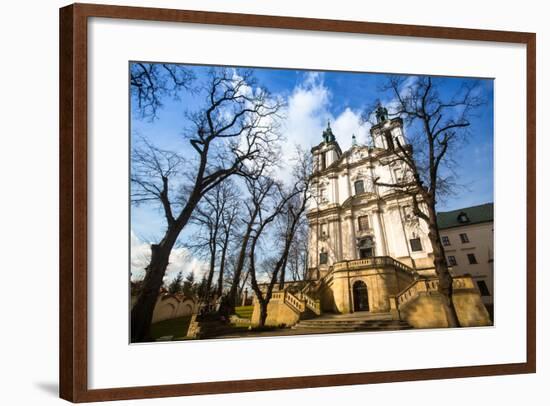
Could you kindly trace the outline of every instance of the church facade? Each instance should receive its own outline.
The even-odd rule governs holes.
[[[393,184],[400,183],[407,174],[404,163],[396,160],[389,143],[396,142],[406,145],[401,119],[388,119],[383,109],[378,114],[378,123],[370,129],[372,146],[358,145],[354,138],[352,147],[348,151],[342,152],[329,125],[323,134],[323,141],[313,149],[314,171],[311,177],[311,185],[314,195],[307,215],[309,226],[309,279],[322,279],[332,272],[331,299],[329,294],[325,294],[323,304],[326,309],[342,313],[364,310],[375,311],[388,311],[390,307],[389,295],[395,295],[411,281],[415,273],[429,275],[434,273],[431,243],[428,237],[426,224],[412,214],[412,197],[396,192],[394,188],[376,185],[376,183]]]
[[[313,172],[310,178],[312,194],[306,215],[309,227],[307,279],[303,281],[286,283],[285,288],[274,292],[268,307],[267,324],[297,326],[304,324],[311,327],[313,320],[326,321],[326,315],[353,316],[353,323],[361,322],[364,328],[372,319],[392,323],[396,327],[446,327],[450,325],[445,299],[438,291],[438,280],[433,263],[433,252],[426,223],[412,213],[412,196],[397,191],[392,185],[406,181],[409,175],[405,164],[397,159],[394,151],[396,147],[411,148],[407,143],[401,118],[388,118],[387,110],[380,106],[376,113],[377,123],[370,128],[371,145],[359,145],[353,135],[351,148],[342,152],[329,123],[323,133],[321,142],[311,150],[313,157]],[[472,278],[468,275],[453,275],[453,304],[462,326],[487,325],[491,322]],[[254,306],[253,322],[259,318],[259,306]],[[334,327],[334,320],[329,317],[328,324]],[[417,196],[418,205],[422,208],[422,200]]]

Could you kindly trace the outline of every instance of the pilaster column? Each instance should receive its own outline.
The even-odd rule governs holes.
[[[331,185],[331,192],[332,198],[331,203],[334,203],[339,204],[338,181],[338,174],[334,174],[329,176],[329,181]]]
[[[349,237],[350,238],[349,243],[350,250],[349,251],[349,260],[352,260],[357,258],[356,235],[355,231],[354,218],[353,214],[350,214],[348,218],[347,217],[349,229],[350,230]]]
[[[374,210],[372,218],[373,220],[373,229],[375,234],[376,240],[376,251],[377,256],[387,256],[387,251],[386,242],[384,237],[384,233],[381,225],[381,221],[380,217],[381,215],[380,210]]]

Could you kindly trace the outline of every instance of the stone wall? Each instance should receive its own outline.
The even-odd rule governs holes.
[[[283,324],[286,326],[292,326],[298,322],[301,315],[281,300],[274,298],[272,298],[268,304],[267,311],[267,318],[265,324],[267,326],[279,326]],[[260,316],[260,306],[258,300],[254,297],[254,308],[251,319],[251,324],[256,327],[259,324]]]
[[[158,296],[153,313],[152,323],[154,323],[165,320],[181,317],[188,316],[196,312],[196,307],[197,305],[193,299],[179,295],[174,295],[165,293]],[[132,298],[132,308],[138,298],[134,295]]]
[[[435,328],[448,327],[449,325],[444,305],[446,299],[438,292],[422,292],[414,299],[399,308],[400,318],[408,323],[415,328]]]
[[[323,311],[329,311],[339,313],[349,313],[353,311],[353,286],[356,281],[363,281],[367,287],[369,307],[371,312],[388,312],[390,308],[389,296],[398,294],[403,289],[411,283],[412,277],[402,274],[391,267],[384,268],[364,269],[358,269],[334,272],[333,280],[331,284],[323,293],[321,297],[322,307]]]
[[[413,297],[405,303],[399,306],[399,310],[400,318],[406,321],[416,328],[428,328],[449,327],[448,317],[446,313],[445,299],[437,290],[437,282],[431,281],[430,282],[420,281],[415,290]],[[465,275],[453,279],[453,304],[461,327],[469,327],[488,326],[493,324],[483,303],[479,292],[475,286],[474,282],[470,276]]]
[[[492,325],[492,321],[479,293],[476,289],[462,289],[456,291],[453,296],[453,301],[459,322],[462,327],[475,327]]]

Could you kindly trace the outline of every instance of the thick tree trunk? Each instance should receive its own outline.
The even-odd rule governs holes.
[[[458,319],[452,298],[452,286],[453,280],[447,266],[444,249],[441,240],[437,220],[437,216],[434,204],[430,202],[428,205],[429,227],[429,231],[428,235],[432,244],[434,259],[434,264],[437,275],[439,279],[439,292],[445,297],[447,308],[447,316],[450,327],[459,327],[459,323]]]
[[[145,342],[151,340],[150,329],[153,313],[169,260],[171,250],[177,237],[178,232],[169,230],[165,238],[158,244],[151,245],[151,260],[146,270],[146,275],[142,285],[142,288],[137,300],[131,312],[131,342]]]
[[[146,269],[146,275],[142,285],[142,289],[134,306],[131,312],[131,342],[146,342],[151,340],[150,329],[154,309],[168,264],[171,251],[181,231],[185,226],[189,220],[196,204],[201,196],[194,196],[188,203],[178,219],[177,223],[173,223],[168,227],[164,237],[159,244],[151,244],[151,260]]]
[[[259,327],[264,327],[267,317],[267,311],[268,301],[260,301],[260,312],[259,323]]]

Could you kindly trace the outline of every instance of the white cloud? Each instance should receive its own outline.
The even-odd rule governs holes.
[[[295,87],[287,99],[287,106],[284,114],[286,118],[282,126],[282,130],[286,139],[282,147],[282,157],[285,164],[294,154],[296,145],[300,145],[305,151],[309,151],[312,147],[319,144],[322,140],[322,134],[326,127],[330,119],[332,130],[343,152],[351,147],[352,135],[355,134],[359,143],[367,143],[368,128],[362,125],[360,121],[361,112],[347,108],[335,118],[330,112],[332,97],[330,90],[324,85],[324,74],[317,72],[309,72],[301,83]],[[276,175],[286,181],[290,179],[291,165],[284,165]]]
[[[334,121],[331,125],[334,133],[343,151],[348,149],[351,147],[352,139],[352,135],[355,135],[358,143],[363,144],[367,144],[368,132],[367,126],[361,124],[360,112],[355,112],[348,108],[346,108]]]
[[[182,271],[184,276],[193,270],[196,279],[200,279],[204,273],[208,271],[208,264],[192,255],[186,248],[174,248],[171,253],[167,270],[165,277],[165,281],[169,281],[174,278],[179,271]],[[144,242],[138,238],[132,230],[131,233],[131,272],[132,280],[141,279],[145,273],[145,268],[149,263],[151,252],[150,247],[150,243]]]

